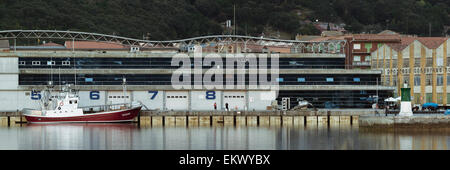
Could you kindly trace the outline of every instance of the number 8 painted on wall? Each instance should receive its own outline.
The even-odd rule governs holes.
[[[211,100],[216,99],[216,92],[214,91],[206,91],[206,99]]]

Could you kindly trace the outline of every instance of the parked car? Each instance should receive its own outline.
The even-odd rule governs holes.
[[[444,113],[444,115],[450,115],[450,109],[447,109]]]
[[[434,103],[426,103],[422,105],[422,110],[435,111],[437,110],[438,106],[438,104]]]

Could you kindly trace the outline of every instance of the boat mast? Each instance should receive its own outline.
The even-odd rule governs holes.
[[[127,78],[123,77],[123,81],[122,86],[123,84],[123,95],[124,103],[126,103],[126,79]]]

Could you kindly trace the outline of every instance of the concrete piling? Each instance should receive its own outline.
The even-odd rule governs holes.
[[[21,122],[23,123],[27,123],[27,121],[25,117],[26,116],[21,116]]]
[[[152,116],[151,119],[151,123],[152,127],[164,126],[163,125],[163,116]]]
[[[350,124],[351,118],[350,116],[340,116],[339,119],[340,124]]]
[[[270,116],[270,126],[281,126],[281,116]]]
[[[291,116],[282,116],[282,122],[283,126],[293,126],[293,117]]]
[[[234,126],[234,116],[224,116],[223,120],[224,118],[224,126]]]
[[[246,116],[237,116],[235,117],[236,121],[236,126],[246,126]]]
[[[293,126],[296,127],[303,127],[304,125],[304,116],[293,116]]]
[[[175,117],[173,116],[165,116],[164,119],[165,117],[164,122],[164,126],[170,127],[175,126]]]
[[[340,120],[339,121],[339,116],[330,116],[330,121],[329,119],[330,125],[335,124],[339,124]]]
[[[224,116],[212,116],[212,126],[223,126],[224,124]]]
[[[359,116],[354,116],[350,117],[352,118],[352,125],[358,125],[359,120]]]
[[[211,126],[211,116],[199,116],[199,126],[209,126],[207,127]]]
[[[0,126],[8,126],[8,121],[7,117],[0,117]]]
[[[176,116],[175,119],[175,125],[178,127],[186,127],[187,119],[186,121],[186,116]]]
[[[317,116],[317,122],[319,126],[326,126],[328,123],[328,116]]]
[[[270,117],[268,116],[259,116],[259,126],[270,126]]]
[[[256,116],[247,116],[247,126],[257,126],[258,121],[258,117]]]
[[[147,126],[151,126],[151,117],[149,116],[141,116],[140,119],[140,126],[147,127]]]
[[[199,126],[199,117],[197,116],[188,116],[188,126],[191,127],[195,127]]]
[[[316,125],[318,121],[317,120],[317,116],[306,116],[306,126],[311,125]]]

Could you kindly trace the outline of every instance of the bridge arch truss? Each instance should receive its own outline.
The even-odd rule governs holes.
[[[0,32],[0,39],[56,39],[63,40],[86,41],[108,42],[117,43],[124,45],[141,47],[158,48],[176,47],[177,48],[195,45],[211,45],[209,44],[226,45],[240,43],[244,44],[244,46],[254,44],[266,46],[282,46],[291,48],[294,53],[344,53],[345,46],[347,42],[344,40],[310,41],[289,40],[258,37],[238,35],[215,35],[203,36],[191,38],[175,40],[158,41],[152,40],[145,40],[112,35],[85,32],[73,31],[49,30],[4,30]]]

